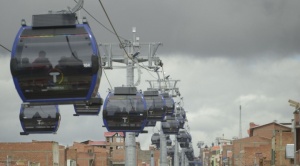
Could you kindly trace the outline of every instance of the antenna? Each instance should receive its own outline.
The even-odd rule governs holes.
[[[239,111],[240,109],[239,114],[239,139],[243,138],[242,137],[242,130],[241,117],[241,107],[242,107],[240,104]]]

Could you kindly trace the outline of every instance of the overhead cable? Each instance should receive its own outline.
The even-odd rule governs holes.
[[[98,0],[108,20],[114,32],[114,33],[116,36],[121,46],[122,46],[122,41],[121,43],[120,37],[117,33],[107,13],[104,7],[104,5],[103,5],[101,0]],[[128,53],[125,48],[126,47],[122,47],[122,48],[124,51],[127,57],[133,61],[134,62],[135,62],[132,57],[130,57]],[[153,71],[149,69],[143,66],[142,66],[138,63],[136,64],[143,68],[147,70],[151,71]]]
[[[6,50],[11,53],[11,50],[1,44],[0,45],[0,46]]]
[[[108,31],[115,35],[116,35],[113,31],[108,28],[98,20],[88,11],[83,7],[80,9],[82,9],[92,18],[99,24]],[[126,40],[128,40],[124,38],[120,36],[121,39]],[[77,3],[77,1],[75,0],[74,1]]]

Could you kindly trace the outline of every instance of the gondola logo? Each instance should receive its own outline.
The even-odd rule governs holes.
[[[52,69],[51,71],[50,69],[49,75],[53,77],[52,78],[53,83],[57,84],[61,84],[63,80],[64,76],[63,78],[63,74],[60,70],[56,69]]]

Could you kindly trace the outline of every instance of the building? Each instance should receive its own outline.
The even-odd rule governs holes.
[[[93,142],[92,141],[92,145],[89,145],[90,141],[89,142],[85,142],[79,143],[75,142],[74,141],[73,146],[66,148],[66,158],[67,164],[71,166],[76,164],[76,166],[78,165],[79,166],[106,166],[109,160],[108,151],[104,148],[100,147]]]
[[[222,153],[221,151],[222,155],[222,164],[220,165],[227,166],[232,165],[232,151],[233,145],[229,145],[225,144],[227,145],[222,145]]]
[[[287,144],[293,144],[293,134],[290,127],[285,126],[275,122],[274,122],[263,125],[255,125],[254,123],[250,123],[250,128],[248,132],[250,137],[234,140],[233,141],[233,146],[232,150],[233,154],[232,161],[233,165],[237,166],[244,165],[265,165],[286,166],[291,165],[292,161],[285,158],[285,148]]]
[[[220,165],[221,159],[221,151],[220,146],[212,146],[210,150],[211,151],[210,160],[210,165],[213,166],[222,166]]]
[[[49,141],[34,141],[30,142],[6,143],[0,143],[0,166],[8,166],[6,165],[14,166],[18,165],[19,166],[25,165],[36,166],[125,166],[125,138],[123,132],[104,132],[105,140],[103,141],[93,141],[89,140],[81,142],[74,142],[72,146],[67,147],[59,145],[57,142]],[[136,144],[137,166],[144,166],[150,165],[151,160],[151,156],[153,156],[155,165],[158,166],[159,164],[159,150],[152,146],[150,146],[148,150],[141,150],[140,145],[138,141]]]
[[[22,165],[41,166],[64,166],[65,164],[64,156],[65,156],[64,146],[60,146],[57,142],[49,141],[34,141],[30,142],[23,142],[13,143],[9,142],[5,143],[0,143],[0,166],[12,165]]]
[[[69,165],[72,166],[73,162],[75,164],[74,166],[125,166],[125,135],[121,132],[104,132],[105,141],[94,141],[88,140],[83,142],[77,143],[79,142],[74,142],[72,146],[66,148],[66,160]],[[140,144],[138,141],[136,144],[137,165],[139,166],[146,165],[150,165],[151,159],[151,153],[153,153],[155,165],[159,165],[159,151],[152,146],[149,147],[149,150],[141,150]]]

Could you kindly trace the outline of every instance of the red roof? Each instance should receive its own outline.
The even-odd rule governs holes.
[[[124,137],[124,133],[122,132],[105,132],[104,135],[106,137],[111,137],[117,134],[120,136]]]
[[[213,146],[211,149],[211,151],[215,151],[220,149],[220,146]]]

